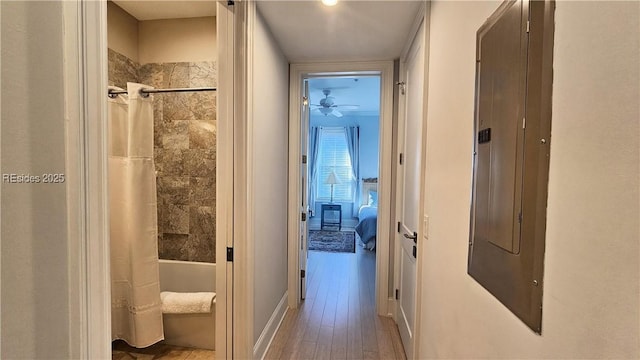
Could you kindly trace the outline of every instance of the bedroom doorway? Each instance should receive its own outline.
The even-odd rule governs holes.
[[[322,311],[321,327],[333,328],[333,334],[359,328],[360,338],[364,341],[373,325],[376,313],[375,307],[376,263],[376,233],[377,227],[380,127],[380,75],[357,75],[353,76],[332,76],[312,77],[305,80],[308,97],[308,114],[302,127],[308,129],[302,151],[307,150],[306,196],[308,203],[306,277],[303,281],[304,308],[310,307],[311,314]],[[377,344],[367,344],[363,341],[373,350],[378,349]]]
[[[308,200],[308,225],[307,248],[309,252],[309,268],[316,266],[315,262],[322,262],[319,258],[330,258],[336,261],[351,261],[355,257],[364,263],[371,262],[373,269],[372,280],[375,285],[375,248],[377,224],[377,207],[378,199],[377,188],[379,172],[380,96],[380,75],[339,76],[311,77],[305,80],[305,88],[308,94],[308,115],[302,121],[309,122],[301,127],[307,129],[304,144],[307,153],[306,196]]]
[[[367,311],[374,315],[390,315],[389,276],[390,189],[392,72],[393,66],[391,62],[360,64],[318,64],[292,65],[291,82],[291,111],[290,144],[300,144],[290,148],[290,177],[291,181],[290,206],[291,213],[289,267],[289,307],[294,308],[301,306],[310,310],[323,308],[327,317],[348,319],[349,302],[361,304],[356,318],[361,318],[361,311]]]
[[[391,215],[393,79],[393,61],[379,62],[299,64],[291,65],[290,81],[289,164],[289,287],[289,310],[283,323],[298,323],[296,330],[280,329],[274,340],[277,344],[274,358],[292,351],[292,358],[306,357],[306,353],[341,358],[364,358],[368,355],[378,354],[383,358],[403,358],[404,354],[398,329],[391,317],[395,305],[388,270],[393,266],[390,246],[393,232]],[[362,237],[356,233],[359,223],[358,212],[363,207],[373,211],[369,239],[362,225]],[[322,233],[319,239],[314,238],[314,229]],[[323,244],[325,249],[315,249]]]

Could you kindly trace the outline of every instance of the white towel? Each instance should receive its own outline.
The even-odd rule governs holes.
[[[177,314],[200,313],[210,313],[212,305],[215,302],[216,292],[171,292],[165,291],[161,293],[162,313],[167,314]]]

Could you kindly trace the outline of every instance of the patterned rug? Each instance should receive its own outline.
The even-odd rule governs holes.
[[[351,231],[347,232],[343,231],[310,230],[309,230],[309,250],[313,250],[329,252],[342,252],[355,253],[355,233]]]

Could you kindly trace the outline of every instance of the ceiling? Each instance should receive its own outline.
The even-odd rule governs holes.
[[[334,97],[335,104],[344,105],[358,105],[358,108],[350,110],[337,107],[338,111],[344,115],[378,115],[380,104],[380,80],[379,76],[352,76],[340,78],[315,78],[309,80],[310,104],[319,104],[320,100],[325,97],[322,90],[327,89],[331,90],[330,96]],[[324,116],[316,111],[312,111],[311,116]]]
[[[200,1],[154,0],[113,0],[117,5],[140,21],[164,19],[186,18],[212,16],[216,15],[216,1]]]
[[[407,39],[409,32],[422,1],[407,1],[403,0],[385,1],[377,1],[339,0],[336,6],[329,7],[324,5],[318,0],[292,0],[287,1],[257,1],[259,10],[286,56],[289,62],[377,60],[391,60],[399,57]],[[216,16],[216,1],[146,0],[112,0],[119,6],[140,21],[148,20]]]
[[[292,62],[327,61],[384,60],[399,58],[422,1],[352,1],[341,0],[333,7],[324,6],[319,0],[307,1],[258,1],[258,8],[288,60]]]
[[[258,8],[286,56],[290,62],[354,61],[371,60],[390,60],[400,57],[415,17],[421,5],[422,1],[377,1],[339,0],[338,4],[332,7],[327,7],[318,0],[291,0],[287,1],[257,1]],[[380,77],[351,77],[310,79],[310,99],[312,104],[317,104],[324,96],[322,89],[329,89],[337,104],[359,105],[358,109],[338,109],[345,115],[375,115],[379,114],[380,98]],[[141,21],[148,20],[210,16],[216,16],[216,1],[204,1],[112,0],[116,4]]]

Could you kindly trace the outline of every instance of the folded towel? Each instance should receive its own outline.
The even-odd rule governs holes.
[[[210,313],[212,305],[215,302],[216,292],[170,292],[166,291],[161,293],[162,311],[165,314],[177,314],[200,313]]]

